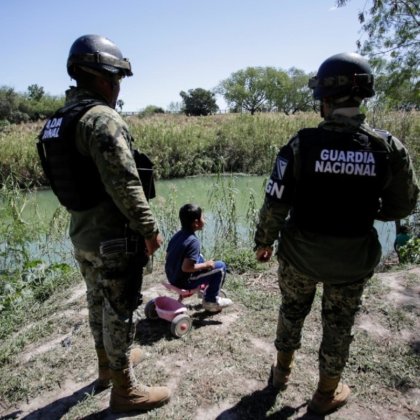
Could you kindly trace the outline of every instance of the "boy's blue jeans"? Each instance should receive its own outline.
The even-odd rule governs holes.
[[[210,302],[215,302],[221,288],[224,282],[226,274],[226,264],[222,261],[215,261],[215,265],[214,269],[210,270],[205,270],[198,272],[194,273],[187,281],[188,289],[192,289],[197,287],[202,284],[208,285],[205,291],[204,300]]]
[[[209,285],[208,286],[205,291],[204,300],[210,302],[215,302],[220,290],[222,287],[225,279],[226,273],[226,264],[222,261],[215,261],[214,269],[210,270],[204,270],[194,273],[188,280],[184,281],[182,285],[175,284],[175,286],[180,287],[187,289],[193,289],[203,284]],[[198,262],[200,263],[205,261],[201,256]]]

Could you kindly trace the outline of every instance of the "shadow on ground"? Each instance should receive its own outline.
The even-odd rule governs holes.
[[[24,414],[20,410],[10,413],[3,417],[1,417],[2,420],[9,419],[35,420],[42,419],[59,419],[69,411],[73,407],[85,399],[87,395],[96,395],[103,391],[96,391],[94,386],[95,382],[93,382],[76,391],[72,394],[54,401],[30,413]]]
[[[139,321],[136,326],[136,332],[135,341],[142,345],[151,345],[163,339],[167,340],[178,339],[171,334],[171,322],[161,319],[157,319],[151,320],[146,318]],[[212,319],[212,315],[218,315],[205,311],[195,312],[190,315],[193,323],[193,330],[212,325],[220,325],[223,323],[219,320]]]

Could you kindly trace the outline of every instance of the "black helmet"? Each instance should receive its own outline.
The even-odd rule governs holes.
[[[319,100],[325,97],[338,98],[348,97],[360,100],[360,103],[363,98],[372,97],[375,93],[373,88],[374,80],[371,69],[367,61],[360,55],[356,53],[341,53],[330,57],[323,62],[319,68],[317,75],[309,80],[308,86],[313,90],[313,95],[315,99]]]
[[[78,38],[71,46],[67,62],[67,70],[69,75],[73,78],[77,79],[77,68],[87,71],[92,70],[103,74],[127,76],[132,76],[131,66],[129,60],[124,58],[119,48],[110,40],[102,36],[96,35],[85,35]]]

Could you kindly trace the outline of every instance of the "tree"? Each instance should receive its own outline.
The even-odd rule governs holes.
[[[124,105],[124,101],[122,99],[118,99],[116,103],[116,107],[119,108],[119,112],[123,112],[122,111]]]
[[[18,109],[19,97],[13,88],[6,86],[2,86],[0,89],[0,120],[7,120],[12,123],[11,118],[14,111]]]
[[[36,84],[31,84],[33,85],[28,86],[27,91],[28,89],[28,95],[29,99],[36,101],[40,101],[43,97],[45,93],[44,90],[44,88]]]
[[[170,102],[170,103],[167,108],[167,112],[175,114],[179,114],[182,113],[183,106],[183,102]]]
[[[413,89],[419,91],[420,87],[420,6],[419,0],[371,0],[371,6],[367,11],[363,10],[359,14],[359,20],[362,26],[362,30],[366,33],[368,38],[363,43],[358,40],[357,45],[361,54],[366,55],[370,58],[374,68],[385,58],[387,62],[386,69],[389,76],[389,89],[398,89],[399,85],[408,80]],[[350,0],[336,0],[337,7],[345,6]]]
[[[314,102],[312,91],[308,86],[308,80],[311,75],[307,75],[304,71],[293,67],[286,72],[282,70],[277,70],[277,77],[271,79],[270,86],[270,90],[268,94],[268,98],[272,104],[276,107],[278,111],[282,111],[287,115],[294,114],[299,111],[305,112],[314,109]]]
[[[219,108],[216,103],[215,95],[213,92],[200,88],[190,89],[187,94],[185,91],[181,91],[180,95],[184,102],[183,111],[186,115],[193,116],[204,116],[212,114],[216,112]]]
[[[248,67],[244,70],[240,70],[234,73],[227,79],[221,82],[216,90],[224,97],[230,108],[236,111],[240,111],[244,110],[248,111],[253,115],[255,112],[263,110],[267,100],[267,93],[269,86],[268,82],[271,74],[269,73],[268,68],[258,67]]]
[[[140,112],[140,116],[144,117],[149,116],[156,114],[161,114],[165,113],[164,109],[160,107],[153,105],[148,105]]]
[[[313,109],[314,103],[312,96],[312,92],[307,85],[310,75],[305,74],[303,70],[292,68],[287,71],[270,67],[249,67],[246,69],[233,73],[230,77],[219,84],[218,91],[224,98],[231,108],[237,111],[245,110],[253,114],[258,111],[270,111],[277,110],[283,112],[287,115],[296,113],[298,111],[305,111]]]
[[[369,103],[371,107],[379,107],[385,109],[409,110],[420,109],[420,96],[419,91],[414,88],[410,80],[407,79],[402,81],[398,86],[394,86],[394,77],[387,72],[387,61],[378,59],[375,63],[375,97],[371,99]]]
[[[32,85],[28,87],[28,91],[23,94],[15,92],[13,88],[5,86],[0,87],[0,120],[6,120],[10,123],[20,123],[28,121],[35,121],[39,119],[44,119],[52,115],[56,110],[64,105],[64,97],[55,97],[43,94],[43,89],[36,85]]]
[[[266,67],[266,89],[265,87],[266,94],[266,103],[265,108],[269,111],[278,110],[281,108],[279,105],[283,100],[289,80],[288,76],[286,72],[282,70],[278,70],[272,67]]]

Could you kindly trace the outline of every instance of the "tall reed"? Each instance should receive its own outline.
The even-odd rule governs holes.
[[[290,116],[277,113],[261,113],[253,116],[246,114],[227,114],[202,117],[188,117],[181,115],[159,114],[147,118],[129,117],[127,121],[135,139],[136,146],[149,155],[155,164],[157,177],[164,179],[211,173],[225,172],[230,173],[267,174],[270,170],[275,155],[280,147],[300,129],[304,127],[314,127],[321,121],[320,116],[314,113],[306,113]],[[43,123],[41,123],[11,125],[0,130],[0,183],[7,177],[13,176],[21,187],[48,185],[42,172],[35,148],[36,137]],[[367,116],[372,126],[388,130],[404,142],[413,156],[418,174],[420,173],[420,112],[376,112]]]
[[[63,278],[63,274],[69,271],[71,257],[65,233],[67,229],[68,216],[63,209],[57,209],[50,221],[46,221],[44,216],[39,213],[33,203],[29,203],[28,194],[20,189],[12,180],[7,180],[0,189],[0,312],[3,316],[5,312],[10,314],[31,299],[40,300],[45,300]],[[32,207],[29,211],[28,207]]]

